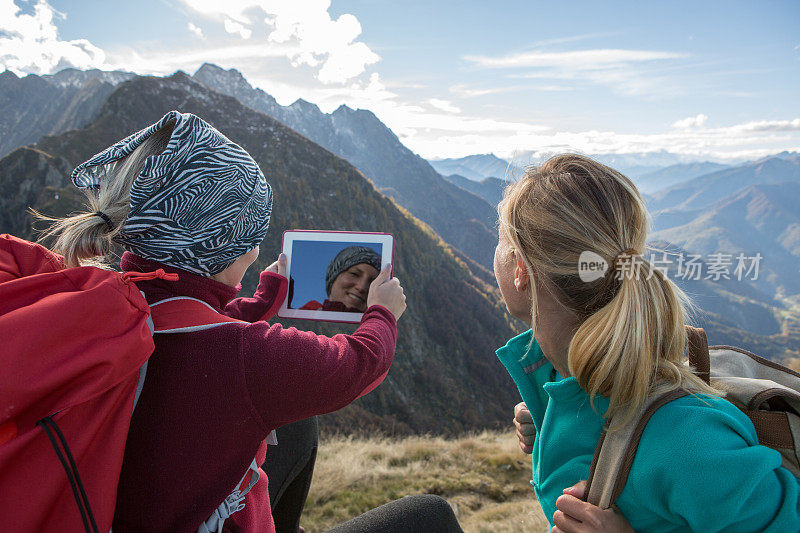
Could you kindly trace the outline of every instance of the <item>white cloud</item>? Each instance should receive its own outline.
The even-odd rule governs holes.
[[[450,101],[433,98],[428,100],[429,104],[435,108],[449,113],[460,113],[461,111],[458,107],[454,106]]]
[[[800,131],[800,117],[795,119],[779,120],[770,120],[752,121],[731,126],[702,130],[709,133],[723,134],[724,133],[733,134],[756,133],[783,132],[791,132]],[[708,117],[702,113],[694,117],[688,117],[671,124],[675,128],[685,130],[691,129],[696,130],[703,129],[707,121]]]
[[[653,72],[653,66],[669,60],[676,60],[689,57],[682,53],[662,51],[611,49],[589,49],[563,52],[552,52],[534,51],[496,56],[483,56],[469,55],[462,58],[481,68],[523,70],[507,76],[516,79],[571,80],[576,84],[587,83],[606,86],[621,94],[642,96],[649,99],[683,93],[684,89],[673,82]],[[532,88],[542,90],[558,86],[563,90],[570,86],[559,84]]]
[[[236,67],[244,71],[248,71],[245,67],[253,65],[259,66],[272,59],[282,59],[292,52],[292,47],[286,46],[276,46],[265,48],[262,43],[222,46],[208,46],[201,48],[194,46],[189,49],[181,50],[167,50],[163,49],[153,50],[137,48],[118,49],[107,62],[115,68],[132,71],[141,74],[166,75],[171,74],[178,70],[189,72],[197,69],[205,62],[215,63],[221,66],[230,67]]]
[[[472,154],[492,152],[502,157],[513,158],[515,153],[559,153],[574,151],[591,154],[638,153],[652,153],[666,151],[701,160],[739,160],[759,158],[785,150],[800,151],[800,118],[792,120],[756,121],[715,128],[676,129],[660,133],[644,134],[592,130],[582,131],[567,131],[556,129],[535,131],[516,130],[508,124],[495,121],[496,129],[474,128],[470,131],[438,131],[430,133],[420,129],[413,138],[403,139],[409,148],[425,157],[459,157]],[[530,161],[514,161],[523,166]]]
[[[687,129],[700,128],[704,126],[708,118],[708,116],[704,114],[699,114],[694,117],[688,117],[677,121],[672,124],[673,128],[683,129]]]
[[[333,20],[329,14],[330,0],[296,0],[289,2],[278,0],[234,0],[222,2],[215,0],[182,0],[184,4],[206,17],[221,20],[229,32],[236,32],[248,39],[253,31],[257,35],[266,34],[265,48],[275,44],[289,45],[282,48],[294,66],[306,65],[318,69],[316,78],[324,84],[345,83],[365,72],[367,66],[379,61],[380,57],[364,43],[357,40],[363,30],[356,16],[344,14]],[[256,13],[261,13],[261,17],[255,17]]]
[[[680,58],[687,55],[670,52],[612,49],[594,49],[564,52],[542,52],[534,51],[495,57],[485,56],[464,56],[465,59],[479,66],[491,68],[551,67],[555,68],[589,70],[606,68],[611,65],[616,66],[629,63]]]
[[[190,31],[195,34],[198,38],[205,39],[205,37],[202,31],[202,29],[191,22],[188,22],[187,26]]]
[[[224,27],[227,32],[231,34],[237,34],[244,39],[249,39],[252,34],[252,30],[246,27],[240,23],[235,21],[231,19],[225,19],[224,23]]]
[[[82,69],[98,68],[104,65],[105,53],[86,39],[79,39],[67,41],[60,40],[54,21],[57,17],[64,18],[64,15],[56,11],[44,0],[39,0],[34,6],[32,14],[26,14],[11,0],[0,0],[0,65],[19,75],[28,73],[45,74],[71,66]]]
[[[800,118],[796,118],[792,120],[754,121],[732,127],[737,131],[748,132],[775,132],[796,131],[800,131]]]
[[[470,88],[462,84],[451,86],[450,88],[450,92],[455,95],[462,98],[471,98],[518,90],[522,87],[518,86],[498,87],[483,89],[478,89]]]

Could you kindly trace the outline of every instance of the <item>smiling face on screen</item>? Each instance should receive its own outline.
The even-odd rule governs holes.
[[[380,272],[371,265],[364,263],[359,263],[349,268],[337,276],[332,285],[329,298],[332,301],[342,302],[346,307],[362,312],[366,310],[366,303],[370,285]]]

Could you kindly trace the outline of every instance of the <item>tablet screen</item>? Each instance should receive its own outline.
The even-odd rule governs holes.
[[[380,272],[382,265],[393,262],[393,238],[390,234],[376,233],[292,230],[284,233],[283,251],[287,256],[287,276],[289,280],[289,290],[286,299],[278,313],[279,317],[348,322],[359,322],[366,308],[370,285]]]

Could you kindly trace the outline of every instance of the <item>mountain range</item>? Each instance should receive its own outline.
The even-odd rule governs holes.
[[[651,152],[609,153],[585,154],[590,157],[621,172],[635,181],[641,177],[660,170],[670,166],[693,163],[697,162],[694,157],[670,152],[665,150]],[[559,152],[535,151],[521,151],[515,152],[511,160],[516,166],[538,165]]]
[[[525,172],[522,168],[515,166],[493,154],[480,154],[457,158],[452,158],[437,160],[428,160],[432,167],[439,173],[444,176],[456,174],[471,180],[480,182],[489,177],[498,178],[504,180],[512,180],[521,176]]]
[[[622,172],[632,179],[643,193],[650,193],[693,178],[729,167],[729,165],[707,161],[697,161],[674,163],[682,158],[665,152],[654,154],[595,154],[590,157]],[[530,165],[539,165],[555,153],[521,153],[515,155],[512,163],[493,154],[478,154],[459,158],[437,159],[429,159],[429,163],[443,176],[459,175],[470,180],[480,182],[489,177],[511,180],[516,179],[524,173],[524,167]],[[784,157],[792,155],[787,152]]]
[[[424,431],[447,432],[503,424],[514,392],[494,392],[508,385],[491,352],[521,325],[509,321],[494,285],[490,259],[496,242],[495,209],[507,181],[482,174],[506,169],[516,176],[519,169],[490,154],[447,161],[472,171],[476,180],[457,174],[439,175],[433,166],[403,146],[397,137],[370,112],[342,107],[329,114],[303,99],[284,107],[263,91],[254,88],[236,71],[205,64],[192,77],[181,72],[169,78],[138,77],[130,73],[67,70],[54,75],[19,78],[9,73],[0,74],[0,131],[26,131],[27,137],[0,137],[13,150],[0,160],[0,230],[32,237],[26,208],[32,206],[48,214],[65,214],[76,206],[76,194],[65,180],[73,166],[108,144],[152,122],[173,107],[198,113],[248,149],[261,164],[277,193],[272,229],[364,229],[396,232],[398,249],[419,257],[401,258],[401,279],[415,287],[401,336],[403,340],[388,384],[349,409],[326,418],[336,428],[360,426],[364,422],[391,432]],[[653,243],[683,254],[724,252],[764,253],[762,278],[756,281],[675,279],[702,309],[697,319],[707,328],[711,342],[740,345],[777,360],[800,354],[800,293],[797,289],[798,250],[797,177],[798,154],[784,153],[755,162],[719,169],[712,164],[681,162],[664,153],[658,172],[640,178],[667,185],[646,196],[654,221]],[[463,413],[442,428],[431,413],[473,409],[481,419],[469,421]],[[264,262],[279,249],[278,234],[271,234],[263,244]],[[299,326],[332,333],[344,327],[304,322]],[[622,154],[620,163],[636,164],[635,154]],[[475,375],[483,373],[491,386],[475,382]],[[245,289],[252,289],[256,277],[245,278]]]
[[[753,184],[775,183],[800,180],[800,155],[786,157],[769,157],[734,167],[724,169],[681,182],[653,193],[647,207],[653,211],[668,209],[688,209],[704,207],[736,191]]]
[[[37,141],[41,136],[56,134],[81,127],[94,117],[97,111],[118,83],[135,75],[123,72],[106,72],[97,70],[83,71],[69,68],[52,75],[41,76],[30,75],[20,78],[8,69],[0,74],[0,157],[16,148]]]
[[[714,172],[722,170],[729,167],[729,165],[705,161],[707,162],[703,162],[681,163],[673,165],[633,178],[640,191],[644,193],[651,193],[688,180]]]
[[[718,338],[720,329],[741,330],[761,335],[783,335],[800,330],[800,250],[798,233],[800,226],[795,206],[800,204],[800,192],[797,186],[799,153],[784,152],[756,161],[735,165],[706,162],[676,163],[633,179],[642,192],[652,217],[651,243],[659,249],[669,249],[673,270],[678,256],[701,258],[704,271],[710,268],[727,268],[727,277],[736,277],[737,258],[741,255],[743,260],[761,254],[757,279],[747,276],[737,279],[700,280],[673,278],[691,294],[703,317],[708,317],[710,332]],[[462,174],[444,175],[447,179],[495,204],[500,200],[506,181],[486,176],[511,165],[491,153],[431,162],[442,172],[459,170]],[[642,160],[635,154],[622,154],[614,160],[605,159],[610,164],[616,162],[630,165]],[[652,160],[674,161],[671,154],[664,153]],[[714,257],[723,262],[721,266],[713,267]]]
[[[735,255],[742,254],[749,256],[761,255],[760,276],[751,283],[771,298],[800,298],[800,202],[800,181],[784,181],[775,183],[755,183],[705,205],[670,208],[655,212],[653,221],[656,231],[652,234],[653,238],[673,243],[693,252],[708,256],[718,252]]]

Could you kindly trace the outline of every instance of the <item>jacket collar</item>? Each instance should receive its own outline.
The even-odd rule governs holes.
[[[173,282],[160,279],[136,283],[144,293],[146,298],[149,303],[175,296],[187,296],[204,301],[220,312],[241,290],[241,285],[232,287],[208,277],[203,276],[143,258],[126,251],[121,258],[121,271],[150,272],[161,269],[168,273],[176,273],[179,277],[179,281]]]

